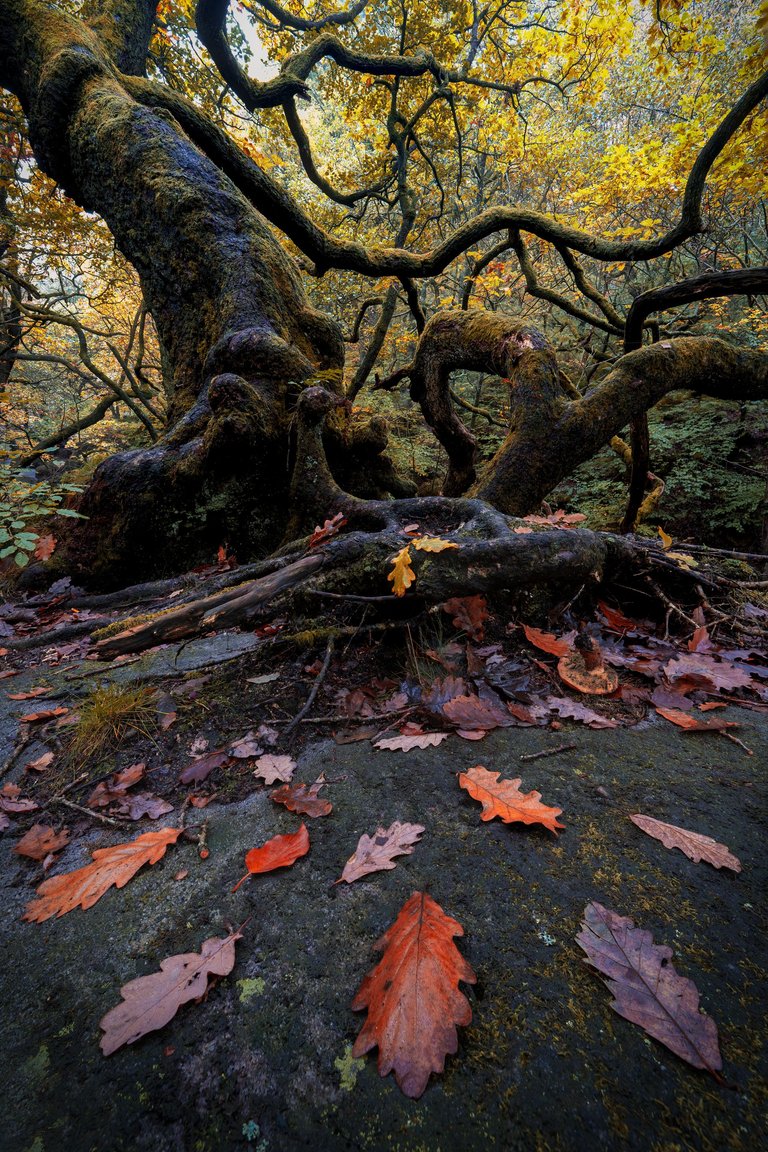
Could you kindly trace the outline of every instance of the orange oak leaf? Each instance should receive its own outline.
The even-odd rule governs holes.
[[[251,850],[246,854],[245,863],[248,870],[245,876],[231,890],[235,892],[250,875],[265,873],[283,867],[288,867],[309,851],[309,835],[305,823],[297,831],[289,834],[275,836],[259,847]]]
[[[313,818],[329,815],[332,810],[333,806],[327,799],[319,797],[318,793],[325,783],[322,779],[309,785],[300,782],[292,785],[286,784],[270,793],[270,798],[277,803],[282,804],[291,811],[303,814]]]
[[[238,931],[225,938],[210,938],[203,943],[201,952],[175,955],[161,961],[160,971],[130,981],[121,988],[122,1002],[109,1011],[101,1020],[100,1025],[104,1033],[99,1046],[106,1057],[123,1045],[132,1043],[148,1033],[161,1028],[172,1019],[181,1006],[191,1000],[200,1000],[206,995],[210,976],[227,976],[235,964],[235,942],[243,937]]]
[[[730,728],[738,728],[738,722],[725,720],[720,718],[713,718],[709,720],[703,720],[690,713],[677,709],[657,707],[655,712],[679,727],[689,731],[706,732],[717,732]]]
[[[345,882],[350,883],[373,872],[393,869],[396,865],[393,857],[404,854],[412,854],[414,846],[425,830],[422,825],[395,822],[386,829],[379,827],[372,838],[365,834],[360,837],[354,854],[349,858],[337,883]]]
[[[331,518],[325,520],[322,526],[316,526],[308,543],[308,548],[312,549],[336,535],[347,522],[346,517],[340,512]]]
[[[169,845],[175,843],[182,832],[182,828],[165,828],[146,833],[129,842],[94,851],[92,863],[77,870],[52,877],[42,883],[37,890],[37,898],[28,904],[23,916],[24,920],[41,923],[53,916],[59,917],[79,906],[85,910],[95,904],[111,886],[122,888],[144,864],[154,864],[161,859]]]
[[[25,714],[20,719],[21,722],[29,723],[45,721],[64,715],[70,710],[66,707],[57,707],[55,708],[41,711],[34,713]]]
[[[643,814],[633,814],[628,817],[636,826],[649,835],[659,840],[669,849],[678,848],[696,864],[703,860],[717,868],[725,867],[741,872],[740,860],[730,853],[726,846],[703,834],[696,833],[655,819]]]
[[[565,656],[572,651],[573,643],[577,632],[572,631],[560,637],[523,624],[523,630],[528,641],[539,649],[559,657]]]
[[[521,779],[501,780],[499,772],[491,772],[478,765],[459,775],[459,785],[483,805],[481,820],[488,821],[497,817],[508,823],[520,821],[526,824],[540,823],[556,834],[563,826],[556,819],[562,810],[541,804],[541,793],[535,790],[526,794],[520,791]]]
[[[17,854],[26,856],[37,861],[44,860],[47,855],[60,850],[70,842],[69,831],[66,827],[57,833],[49,826],[35,823],[18,842],[14,849]]]
[[[699,1009],[699,994],[693,982],[679,975],[670,962],[673,952],[668,946],[654,944],[651,932],[636,927],[631,919],[617,914],[597,903],[587,904],[581,931],[576,939],[587,955],[589,964],[600,974],[614,997],[611,1006],[622,1017],[641,1026],[646,1032],[693,1066],[715,1073],[722,1067],[716,1024]]]
[[[5,693],[8,699],[16,701],[31,699],[49,694],[53,690],[49,687],[41,686],[29,690],[25,692],[13,693]]]
[[[390,737],[379,740],[373,746],[380,750],[390,750],[409,751],[415,748],[425,748],[438,745],[450,735],[446,732],[426,732],[422,733],[401,735],[395,737]]]
[[[359,1058],[378,1045],[378,1072],[383,1077],[393,1070],[399,1087],[408,1097],[417,1098],[425,1091],[431,1073],[443,1071],[446,1055],[456,1053],[458,1045],[457,1025],[465,1026],[473,1019],[470,1004],[458,987],[459,981],[472,984],[476,981],[475,973],[454,944],[453,938],[464,934],[462,926],[452,918],[426,893],[415,891],[401,909],[395,921],[375,945],[375,950],[383,953],[381,960],[363,980],[351,1006],[353,1010],[368,1009],[368,1015],[352,1049],[352,1056]]]

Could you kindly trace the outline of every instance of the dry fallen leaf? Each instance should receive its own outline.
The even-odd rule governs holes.
[[[26,856],[37,861],[44,860],[47,855],[58,851],[69,843],[69,829],[65,828],[57,833],[52,827],[40,824],[34,824],[18,842],[14,849],[17,854]]]
[[[424,551],[430,553],[439,553],[446,550],[459,548],[459,544],[435,537],[420,537],[412,540],[411,543],[416,550]]]
[[[459,774],[459,785],[482,804],[481,819],[485,822],[497,817],[508,823],[521,821],[526,824],[540,823],[556,834],[563,826],[556,819],[562,810],[541,804],[541,793],[534,790],[526,794],[520,791],[521,779],[501,780],[499,772],[491,772],[479,765]]]
[[[233,888],[234,893],[251,874],[259,874],[290,866],[299,858],[307,853],[310,845],[308,831],[304,823],[295,833],[275,836],[259,847],[251,850],[246,855],[245,862],[248,872]]]
[[[249,732],[234,742],[229,748],[229,755],[237,759],[244,759],[257,757],[262,754],[264,750],[262,745],[258,741],[253,732]]]
[[[729,852],[728,848],[705,835],[689,831],[642,814],[632,814],[629,818],[638,827],[649,835],[659,840],[669,849],[678,848],[696,864],[702,860],[717,868],[726,867],[738,872],[742,871],[740,861]]]
[[[485,732],[498,727],[512,726],[513,721],[509,711],[473,695],[463,695],[446,701],[443,707],[443,715],[463,731],[481,730]]]
[[[360,838],[354,854],[349,858],[337,883],[345,882],[351,883],[365,875],[381,870],[389,870],[397,866],[393,857],[405,854],[411,854],[414,846],[425,830],[422,825],[394,822],[388,829],[378,828],[373,837],[363,834]]]
[[[738,667],[718,660],[704,652],[692,651],[678,655],[664,664],[662,671],[671,683],[686,675],[700,675],[706,677],[717,688],[731,690],[741,687],[751,687],[753,682],[749,673]]]
[[[449,736],[449,733],[441,732],[426,732],[413,735],[402,735],[395,737],[390,737],[379,740],[373,746],[379,750],[390,750],[409,751],[415,748],[426,748],[438,745]]]
[[[657,707],[656,712],[669,721],[679,727],[689,731],[704,732],[719,732],[726,729],[739,727],[738,722],[717,718],[706,720],[701,719],[690,713],[677,709]]]
[[[458,1045],[457,1025],[467,1025],[473,1019],[470,1004],[458,987],[458,982],[475,983],[475,972],[454,945],[453,938],[463,934],[463,928],[426,893],[414,892],[401,909],[396,920],[375,945],[383,954],[379,963],[363,980],[352,1004],[352,1010],[368,1009],[368,1015],[352,1049],[352,1057],[360,1057],[378,1045],[378,1071],[383,1077],[393,1070],[399,1087],[408,1097],[417,1098],[425,1091],[431,1073],[443,1071],[446,1055],[456,1052]]]
[[[203,782],[215,769],[222,766],[229,758],[229,752],[223,749],[219,749],[192,761],[180,774],[179,781],[184,784]]]
[[[618,721],[598,713],[577,701],[566,698],[548,697],[545,702],[547,708],[553,710],[563,717],[577,720],[594,729],[607,729],[619,727]]]
[[[312,818],[328,815],[332,811],[333,805],[327,799],[319,797],[318,792],[325,782],[321,780],[308,785],[303,783],[286,784],[270,793],[270,798],[277,803],[282,804],[291,811],[306,815]]]
[[[66,707],[58,707],[54,708],[24,715],[20,718],[20,722],[30,723],[46,721],[66,714],[70,710]]]
[[[56,549],[57,541],[55,536],[51,534],[46,534],[38,537],[33,554],[35,559],[42,561],[47,561]]]
[[[94,851],[92,863],[74,871],[51,877],[38,887],[36,899],[28,904],[23,916],[24,920],[41,923],[53,916],[61,916],[79,906],[85,910],[95,904],[111,886],[123,887],[144,864],[153,864],[161,859],[169,845],[175,843],[183,830],[179,828],[165,828],[143,834],[133,841]]]
[[[115,801],[124,801],[127,790],[142,779],[145,773],[146,765],[142,762],[130,766],[111,776],[106,780],[97,784],[87,801],[87,806],[94,808],[104,807]]]
[[[52,690],[50,687],[40,686],[24,692],[14,693],[5,693],[8,699],[16,701],[20,701],[35,698],[49,694]]]
[[[486,599],[481,594],[458,598],[452,598],[440,605],[440,608],[450,616],[455,627],[465,632],[469,637],[478,642],[482,642],[484,633],[484,624],[489,615]]]
[[[130,981],[121,988],[122,1002],[108,1012],[99,1023],[104,1033],[100,1045],[105,1056],[151,1032],[162,1027],[171,1020],[181,1006],[191,1000],[200,1000],[206,995],[210,976],[227,976],[235,964],[235,942],[243,937],[238,931],[225,938],[210,938],[203,943],[200,953],[189,953],[172,956],[161,961],[160,971]]]
[[[572,651],[573,642],[577,633],[572,631],[561,637],[540,630],[523,624],[523,630],[528,641],[539,649],[559,657],[565,656]]]
[[[135,821],[145,817],[155,821],[173,810],[172,804],[148,792],[141,792],[124,798],[120,804],[114,811],[116,815]]]
[[[679,975],[671,964],[672,950],[665,945],[654,945],[651,932],[635,927],[631,919],[619,915],[597,903],[589,903],[585,910],[581,933],[577,937],[577,941],[587,954],[588,961],[603,977],[614,998],[611,1005],[618,1014],[642,1027],[646,1032],[693,1066],[716,1073],[722,1066],[716,1024],[699,1009],[699,994],[693,982]]]
[[[266,754],[259,757],[256,761],[256,766],[253,775],[263,780],[267,786],[279,781],[287,783],[291,780],[296,767],[296,761],[288,755]]]
[[[329,519],[325,520],[322,526],[316,526],[308,543],[308,548],[312,549],[336,535],[347,522],[347,518],[340,512]]]
[[[28,762],[25,766],[25,771],[43,772],[52,763],[55,757],[55,753],[49,750],[33,761]]]
[[[39,808],[39,805],[31,799],[24,799],[20,797],[21,789],[17,784],[7,783],[0,790],[0,811],[8,813],[21,813],[35,810]]]
[[[392,558],[393,566],[387,578],[393,585],[393,593],[401,598],[416,579],[415,574],[411,566],[411,553],[407,544]]]

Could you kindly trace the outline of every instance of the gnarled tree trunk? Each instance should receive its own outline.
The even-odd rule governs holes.
[[[105,219],[121,251],[135,268],[159,337],[163,369],[173,388],[167,431],[154,447],[115,455],[100,466],[80,508],[87,518],[68,536],[66,562],[81,574],[86,556],[90,577],[108,581],[178,569],[215,552],[217,545],[230,540],[242,555],[262,552],[283,535],[289,486],[288,432],[295,400],[305,380],[317,371],[342,373],[343,343],[335,321],[308,306],[297,265],[280,245],[261,216],[219,169],[195,147],[169,114],[142,106],[126,92],[119,69],[132,74],[142,70],[157,3],[92,3],[93,29],[31,0],[0,0],[0,81],[19,97],[29,122],[30,136],[38,162],[73,199]]]

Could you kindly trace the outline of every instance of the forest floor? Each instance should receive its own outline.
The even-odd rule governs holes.
[[[538,726],[499,727],[463,740],[453,729],[439,746],[388,751],[370,742],[409,710],[390,668],[394,643],[379,639],[337,654],[313,708],[287,739],[283,731],[318,677],[323,649],[279,657],[267,641],[246,633],[224,633],[108,665],[85,660],[82,645],[11,657],[0,695],[0,766],[5,764],[10,825],[0,840],[1,930],[5,958],[3,1152],[166,1152],[336,1150],[410,1151],[632,1149],[663,1152],[752,1149],[766,1126],[768,1070],[765,1053],[768,715],[748,692],[733,689],[712,716],[738,723],[736,742],[713,730],[688,732],[656,713],[634,670],[621,671],[626,698],[587,702],[612,728],[538,716]],[[457,1050],[417,1101],[403,1095],[391,1076],[379,1078],[374,1054],[355,1060],[351,1048],[365,1016],[349,1006],[377,957],[372,948],[412,892],[426,890],[465,930],[455,943],[477,973],[477,984],[463,987],[473,1011]],[[575,941],[586,906],[594,900],[631,919],[673,950],[676,970],[693,981],[719,1030],[723,1081],[691,1067],[611,1010],[611,996]],[[184,818],[190,833],[118,891],[114,887],[91,907],[34,924],[20,919],[45,875],[41,864],[14,852],[19,835],[38,820],[72,835],[48,876],[83,867],[92,851]],[[166,1026],[104,1058],[99,1048],[99,1021],[120,999],[120,986],[244,923],[232,973],[216,982],[204,1003],[186,1005]],[[325,776],[330,815],[310,820],[275,804],[253,774],[257,758],[229,756],[190,786],[206,807],[183,807],[179,772],[252,731],[268,750],[295,757],[294,783]],[[86,709],[94,685],[151,688],[154,720],[125,735],[98,765],[67,762],[68,715]],[[562,809],[560,835],[536,825],[487,823],[456,777],[479,763]],[[423,838],[394,867],[348,884],[334,885],[360,837],[397,820],[424,825]],[[139,761],[147,766],[141,786],[173,808],[154,820],[129,821],[119,805],[87,808],[97,780]],[[551,656],[525,666],[503,643],[478,649],[523,716],[554,678]],[[637,811],[712,837],[740,859],[741,872],[695,862],[647,835],[628,819]],[[306,822],[311,850],[288,869],[252,877],[235,892],[247,851]],[[688,716],[701,700],[702,670],[676,699]],[[765,661],[741,653],[741,666],[765,676]],[[20,718],[56,707],[71,710],[46,721]],[[53,760],[40,771],[24,770],[48,749]],[[727,677],[725,658],[700,654]],[[106,810],[121,822],[115,828],[98,820]],[[672,674],[657,701],[671,702]],[[38,807],[14,812],[17,797]],[[83,811],[60,803],[75,796]]]

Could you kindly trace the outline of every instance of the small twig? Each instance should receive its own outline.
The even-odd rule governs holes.
[[[10,754],[0,769],[0,779],[9,772],[31,741],[32,735],[27,725],[21,725],[15,745]]]
[[[367,596],[361,595],[336,593],[314,589],[305,590],[311,595],[323,598],[345,601],[368,603],[384,602],[391,603],[397,602],[398,598],[392,594],[388,595]]]
[[[568,744],[563,744],[553,748],[529,754],[522,755],[518,758],[522,761],[530,761],[542,758],[553,756],[562,752],[573,750],[577,748],[577,744],[572,743]]]
[[[752,756],[754,753],[744,742],[730,732],[724,729],[720,729],[720,734],[742,748],[748,755]]]
[[[201,860],[209,858],[210,852],[207,846],[207,842],[209,823],[208,818],[205,818],[200,828],[197,847],[198,855]]]
[[[330,636],[327,642],[324,660],[307,699],[304,705],[292,720],[288,724],[285,730],[285,736],[289,735],[293,730],[303,719],[310,710],[327,673],[330,663],[334,648],[334,637]]]
[[[179,826],[183,834],[186,829],[186,823],[187,813],[191,804],[192,793],[188,793],[183,802],[180,812],[180,819]]]
[[[677,615],[689,624],[696,630],[699,626],[694,619],[687,614],[665,594],[662,590],[650,576],[646,575],[645,580],[652,589],[658,598],[667,606],[668,614],[673,613]]]
[[[126,822],[116,820],[72,801],[60,795],[49,799],[46,804],[59,804],[65,806],[93,819],[110,826],[118,828],[122,828],[126,827]]]

